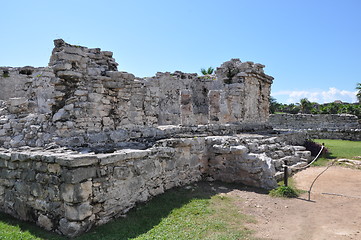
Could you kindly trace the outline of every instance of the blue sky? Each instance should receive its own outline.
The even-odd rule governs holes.
[[[105,0],[101,1],[65,0],[60,1],[40,0],[4,0],[1,4],[0,24],[1,28],[0,47],[0,66],[47,66],[52,49],[54,39],[62,38],[68,43],[90,47],[99,47],[103,50],[113,51],[119,70],[130,72],[140,77],[153,76],[157,72],[174,71],[178,70],[191,73],[199,73],[201,68],[218,67],[223,62],[233,58],[266,64],[265,72],[275,78],[271,95],[281,102],[286,103],[297,102],[304,97],[320,103],[341,100],[347,102],[356,102],[355,89],[357,83],[361,81],[361,1],[357,0],[328,1],[320,0],[287,0],[258,0],[253,1],[233,0],[164,0],[157,1],[133,0]]]

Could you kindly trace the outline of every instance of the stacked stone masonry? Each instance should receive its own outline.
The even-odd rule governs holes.
[[[55,45],[48,68],[2,68],[0,86],[3,90],[0,99],[7,101],[7,107],[0,109],[0,145],[7,147],[33,146],[37,147],[52,143],[60,145],[75,146],[117,144],[122,141],[126,142],[131,138],[122,132],[129,132],[138,127],[152,127],[162,125],[187,125],[239,123],[265,123],[268,118],[268,107],[270,87],[273,78],[263,73],[263,65],[250,62],[242,62],[238,59],[233,59],[219,67],[214,76],[199,76],[180,72],[170,73],[158,73],[152,78],[136,78],[133,74],[117,71],[117,64],[112,57],[112,52],[71,45],[61,40],[55,40]],[[231,70],[231,75],[227,74]]]
[[[242,134],[233,136],[215,136],[191,138],[175,138],[160,140],[152,147],[146,150],[126,149],[116,151],[112,153],[97,154],[91,153],[84,154],[64,148],[44,151],[36,148],[14,151],[2,149],[0,157],[0,202],[1,210],[23,220],[33,221],[45,229],[54,231],[67,236],[74,237],[96,225],[101,225],[116,217],[123,215],[137,203],[146,201],[172,187],[185,185],[205,178],[209,180],[219,180],[227,182],[236,182],[269,189],[277,186],[276,179],[282,177],[282,165],[285,159],[295,168],[306,165],[310,158],[310,151],[305,151],[305,147],[287,145],[282,137],[253,134]]]
[[[360,121],[356,116],[348,114],[316,114],[318,115],[310,114],[271,114],[269,120],[269,122],[273,128],[278,129],[289,130],[293,130],[307,132],[310,138],[340,139],[357,141],[361,141],[361,125]]]
[[[301,146],[306,136],[302,133],[273,134],[268,119],[270,88],[273,78],[263,72],[264,65],[232,59],[218,67],[214,75],[201,76],[179,72],[169,73],[157,73],[154,77],[138,78],[129,73],[117,71],[117,64],[112,56],[112,52],[71,45],[59,39],[54,41],[55,46],[48,67],[36,68],[27,66],[22,68],[0,67],[0,130],[0,209],[18,218],[35,222],[43,228],[71,237],[76,236],[96,225],[100,225],[125,213],[139,202],[143,202],[175,186],[180,186],[204,179],[237,182],[267,189],[274,188],[278,179],[282,177],[282,165],[286,159],[291,166],[290,171],[307,164],[311,153]]]

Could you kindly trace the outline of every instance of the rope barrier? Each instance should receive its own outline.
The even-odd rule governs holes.
[[[310,198],[311,190],[314,184],[318,178],[332,166],[333,166],[333,164],[337,161],[333,161],[330,165],[317,176],[312,183],[308,192],[308,201],[310,201]]]
[[[305,166],[293,169],[294,170],[299,170],[307,168],[313,164],[318,158],[322,152],[324,148],[324,146],[322,145],[320,150],[319,152],[314,159],[315,160],[313,160],[308,164]]]

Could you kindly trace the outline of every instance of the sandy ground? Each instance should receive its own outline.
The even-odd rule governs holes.
[[[361,170],[350,169],[337,166],[332,166],[322,175],[318,178],[313,187],[311,193],[311,201],[308,201],[308,193],[304,193],[298,199],[287,199],[273,198],[267,195],[245,190],[234,190],[226,193],[240,198],[237,202],[241,212],[254,216],[258,223],[248,225],[247,227],[255,231],[255,236],[262,239],[293,240],[326,240],[361,239]],[[308,190],[312,182],[319,173],[323,171],[326,167],[312,167],[297,173],[294,178],[299,189]]]

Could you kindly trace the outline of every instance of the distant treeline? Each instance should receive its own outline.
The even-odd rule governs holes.
[[[270,103],[270,113],[286,113],[295,114],[299,113],[312,114],[351,114],[356,115],[361,120],[361,104],[357,103],[345,103],[337,101],[336,102],[321,104],[315,102],[311,102],[306,98],[301,99],[299,103],[293,104],[285,104],[279,103],[271,96]]]

